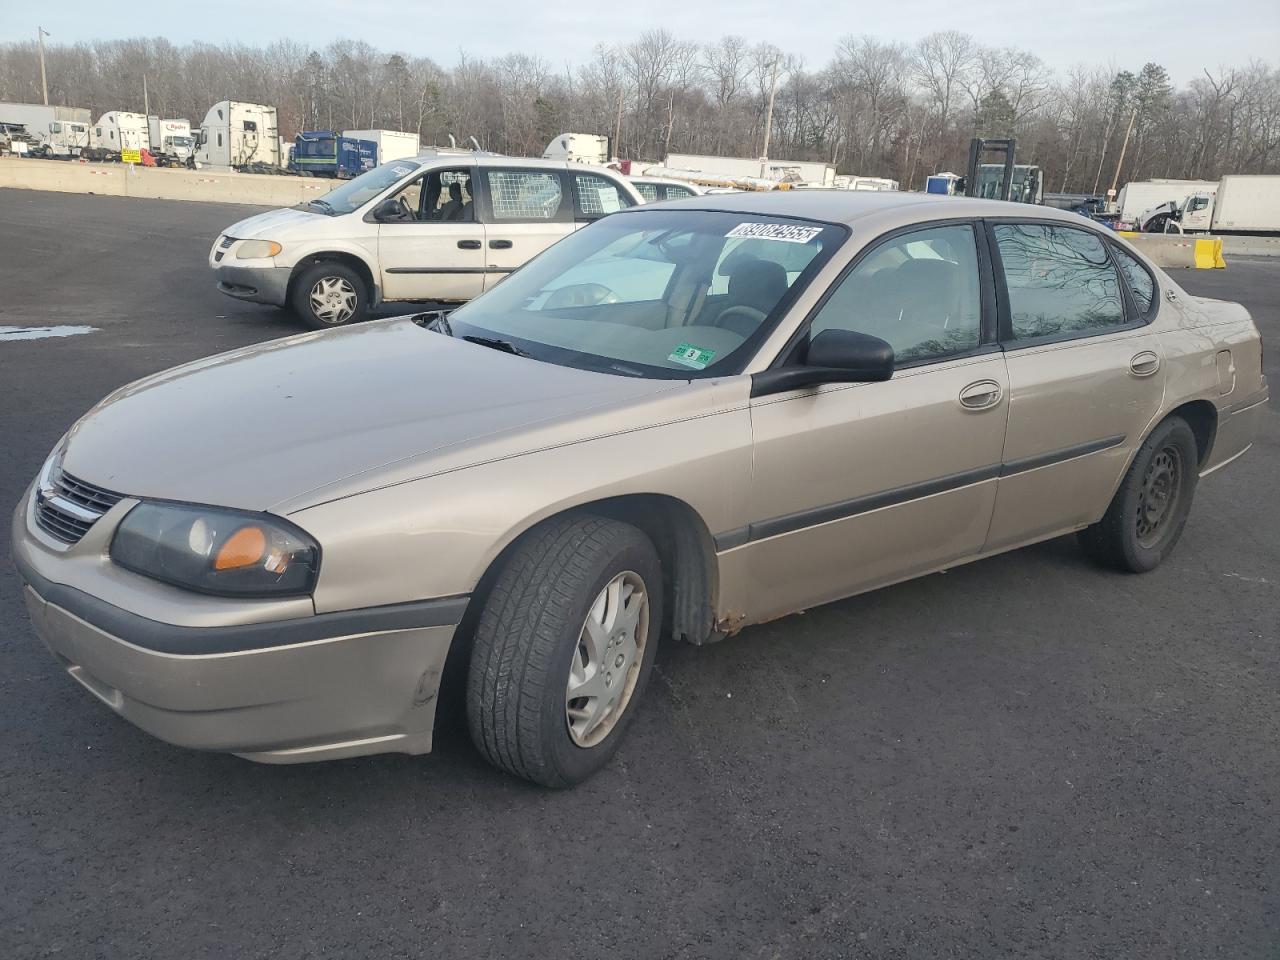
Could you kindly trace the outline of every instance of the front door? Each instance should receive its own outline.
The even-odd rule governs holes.
[[[1003,274],[1001,323],[1010,380],[1009,419],[1002,474],[988,544],[995,551],[1097,521],[1111,500],[1135,446],[1141,442],[1161,406],[1163,395],[1163,353],[1158,337],[1149,330],[1141,313],[1149,312],[1151,295],[1146,291],[1146,309],[1140,309],[1130,288],[1117,271],[1111,244],[1093,230],[1030,222],[994,223],[991,233]]]
[[[393,196],[400,208],[397,219],[379,221],[378,248],[384,300],[417,300],[466,301],[482,292],[485,273],[485,228],[478,220],[472,198],[473,170],[468,167],[435,169],[411,181]]]
[[[830,327],[878,335],[893,345],[898,369],[889,382],[825,386],[758,398],[751,403],[754,467],[749,510],[752,522],[722,546],[722,563],[734,568],[749,584],[738,601],[749,620],[778,616],[927,571],[981,551],[993,510],[1005,429],[1008,384],[1004,359],[995,344],[994,305],[985,294],[975,224],[948,222],[890,236],[862,256],[812,318],[810,337]]]

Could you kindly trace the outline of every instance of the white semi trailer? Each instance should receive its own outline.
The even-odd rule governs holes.
[[[768,181],[831,187],[835,184],[836,168],[823,162],[741,158],[700,155],[672,154],[665,159],[663,166],[667,168],[697,171],[708,175],[732,178],[750,178]]]
[[[276,107],[259,104],[225,100],[214,104],[204,118],[197,141],[195,159],[198,165],[224,170],[254,167],[259,168],[281,168],[281,142],[279,137]]]
[[[80,155],[82,151],[90,146],[91,136],[90,127],[92,118],[88,109],[71,107],[4,102],[0,106],[0,123],[22,126],[33,141],[28,153],[35,156],[69,159]]]
[[[372,129],[370,130],[344,130],[341,136],[352,139],[373,142],[377,148],[376,160],[379,165],[389,162],[418,156],[422,151],[418,135],[412,132]]]
[[[607,165],[610,161],[610,141],[607,136],[582,133],[564,133],[555,137],[548,145],[542,159],[575,162],[598,165]]]
[[[1154,179],[1143,181],[1131,181],[1122,188],[1117,198],[1117,210],[1120,223],[1125,226],[1136,224],[1140,216],[1162,204],[1170,203],[1176,206],[1191,195],[1216,189],[1217,181],[1170,179]]]

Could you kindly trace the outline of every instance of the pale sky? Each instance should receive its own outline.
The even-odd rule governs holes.
[[[410,0],[309,0],[287,3],[241,0],[111,3],[95,0],[57,0],[47,4],[0,0],[0,42],[34,38],[37,22],[52,34],[51,42],[163,35],[175,43],[240,41],[257,46],[285,37],[319,47],[338,37],[360,38],[382,49],[427,56],[446,66],[456,63],[460,50],[482,58],[515,51],[537,53],[558,66],[586,61],[596,42],[623,42],[654,26],[664,26],[683,39],[708,40],[733,32],[753,42],[767,40],[804,57],[808,68],[824,65],[841,35],[867,33],[884,40],[912,41],[933,30],[959,29],[992,46],[1011,45],[1032,51],[1060,73],[1078,62],[1134,69],[1153,59],[1165,66],[1176,83],[1183,84],[1206,67],[1241,65],[1254,57],[1280,65],[1280,0],[1233,0],[1211,5],[1187,0],[1085,0],[1070,3],[974,1],[967,3],[909,0],[854,5],[834,0],[740,0],[696,3],[688,0],[542,0],[489,0],[483,3],[432,3]]]

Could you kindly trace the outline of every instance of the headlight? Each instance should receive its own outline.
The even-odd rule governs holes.
[[[143,502],[132,509],[118,526],[110,547],[110,559],[130,571],[178,586],[214,595],[256,597],[303,595],[312,592],[319,565],[319,547],[306,533],[284,520],[261,514],[209,507]]]
[[[236,252],[237,259],[254,259],[275,257],[282,251],[282,245],[273,241],[255,240],[242,241]]]

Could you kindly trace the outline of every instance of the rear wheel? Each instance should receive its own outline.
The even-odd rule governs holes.
[[[1088,555],[1103,565],[1133,572],[1146,572],[1155,568],[1170,554],[1179,539],[1188,517],[1198,477],[1198,450],[1194,434],[1189,425],[1179,417],[1170,417],[1157,426],[1140,448],[1102,520],[1081,532],[1080,540]]]
[[[368,308],[368,292],[364,281],[354,269],[335,261],[322,261],[307,269],[295,280],[290,300],[293,311],[312,329],[329,329],[361,320]]]
[[[467,682],[467,719],[475,744],[495,766],[544,786],[563,787],[582,781],[604,766],[616,750],[646,685],[656,650],[662,615],[661,566],[650,538],[633,526],[602,517],[582,516],[553,520],[521,542],[494,583],[477,625]]]

